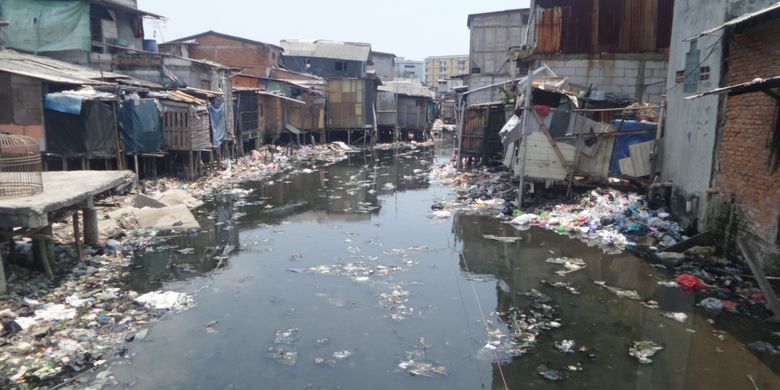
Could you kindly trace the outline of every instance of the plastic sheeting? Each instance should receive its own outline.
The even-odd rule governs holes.
[[[115,157],[117,136],[116,131],[116,120],[112,103],[85,100],[78,115],[49,109],[44,110],[44,115],[46,130],[47,151],[66,157],[109,158]]]
[[[47,109],[59,112],[75,115],[80,115],[83,102],[86,96],[75,95],[62,93],[50,93],[45,96],[44,107]]]
[[[0,15],[11,22],[5,29],[5,35],[6,47],[27,51],[32,53],[71,50],[90,50],[91,46],[90,13],[90,1],[57,1],[35,0],[5,0],[0,2]]]
[[[118,117],[119,126],[119,130],[127,150],[143,153],[150,153],[159,151],[163,143],[163,132],[161,119],[155,99],[143,99],[141,100],[129,100],[122,102]]]
[[[647,130],[647,133],[637,134],[629,134],[616,137],[610,164],[610,172],[615,173],[621,173],[619,160],[630,157],[630,146],[654,140],[656,137],[657,123],[633,121],[621,120],[613,120],[610,124],[620,131],[624,131]]]
[[[226,121],[226,117],[225,104],[219,103],[216,105],[209,105],[209,112],[211,121],[212,135],[212,143],[214,147],[219,147],[223,141],[227,139]]]

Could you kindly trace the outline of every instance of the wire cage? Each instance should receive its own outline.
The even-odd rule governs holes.
[[[37,194],[43,191],[41,155],[39,149],[38,142],[33,138],[25,136],[0,134],[0,198],[12,197]]]

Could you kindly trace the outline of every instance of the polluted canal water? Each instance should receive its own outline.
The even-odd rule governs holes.
[[[706,313],[696,306],[695,296],[660,285],[661,271],[629,253],[607,255],[598,248],[537,228],[521,231],[490,215],[434,213],[431,204],[456,198],[455,193],[427,176],[432,166],[446,162],[446,147],[357,152],[341,163],[260,183],[246,182],[239,191],[212,199],[197,213],[204,230],[196,237],[171,238],[167,244],[178,247],[137,256],[129,286],[140,293],[161,290],[194,294],[195,308],[169,315],[127,346],[125,357],[111,361],[101,370],[68,386],[75,388],[255,389],[453,389],[507,388],[652,389],[780,389],[780,360],[769,353],[753,352],[743,346],[757,340],[779,343],[758,320]],[[228,246],[220,265],[220,248]]]

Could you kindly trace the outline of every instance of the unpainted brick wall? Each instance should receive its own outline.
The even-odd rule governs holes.
[[[776,244],[778,237],[778,220],[780,212],[780,170],[771,173],[768,167],[771,149],[771,140],[778,114],[778,102],[762,92],[727,97],[724,125],[719,139],[717,185],[723,195],[733,199],[742,214],[741,227],[769,244]],[[759,77],[764,78],[780,74],[780,25],[776,20],[751,27],[742,32],[732,35],[726,85],[732,85],[747,82]]]
[[[198,38],[198,45],[193,46],[189,52],[190,57],[193,58],[213,61],[224,65],[240,67],[246,68],[245,73],[263,77],[267,77],[269,66],[278,65],[279,53],[272,54],[273,48],[254,45],[239,41],[216,36],[204,36]]]

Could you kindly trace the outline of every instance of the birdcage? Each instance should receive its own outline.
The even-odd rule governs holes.
[[[32,137],[0,134],[0,198],[30,195],[42,192],[43,188],[41,168],[41,156],[37,141]]]

